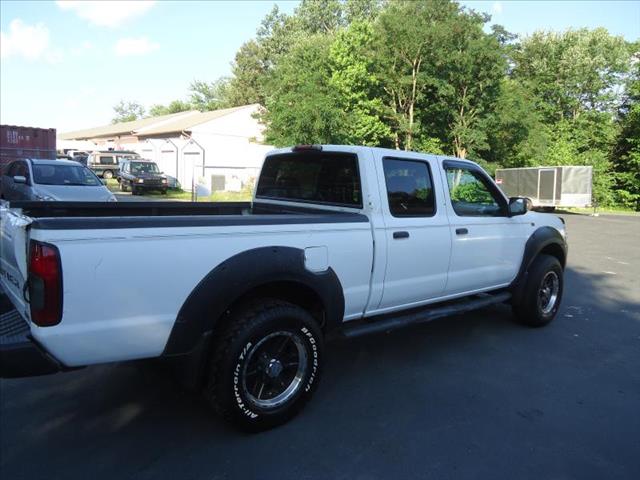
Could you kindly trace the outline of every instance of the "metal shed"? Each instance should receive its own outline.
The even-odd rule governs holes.
[[[592,166],[546,166],[544,167],[536,167],[501,169],[497,169],[495,173],[496,182],[506,195],[510,197],[517,196],[527,197],[531,199],[534,207],[586,207],[592,204]]]

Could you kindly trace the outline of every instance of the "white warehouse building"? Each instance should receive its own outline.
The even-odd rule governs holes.
[[[195,182],[204,183],[216,190],[239,190],[254,180],[261,167],[265,153],[274,147],[263,144],[263,127],[255,116],[260,108],[258,104],[206,112],[190,111],[60,134],[58,138],[58,149],[73,149],[86,150],[87,142],[94,144],[96,150],[131,150],[140,154],[143,158],[155,161],[163,173],[177,178],[184,190],[191,190]]]

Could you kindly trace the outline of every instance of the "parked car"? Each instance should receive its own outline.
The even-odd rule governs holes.
[[[59,159],[55,160],[28,159],[14,161],[8,165],[0,180],[0,198],[12,201],[58,201],[111,202],[116,201],[115,196],[105,187],[101,181],[91,170],[77,162]]]
[[[167,177],[160,171],[156,163],[148,160],[136,159],[124,159],[118,174],[118,179],[120,183],[120,189],[125,192],[130,190],[133,195],[137,195],[145,191],[154,190],[158,190],[163,194],[167,194],[168,182]]]
[[[87,159],[87,166],[95,172],[99,176],[105,179],[110,179],[115,177],[120,167],[120,164],[126,159],[141,158],[136,152],[124,151],[114,151],[102,151],[90,153]]]
[[[179,190],[182,188],[180,183],[177,178],[169,175],[164,174],[166,175],[168,188],[171,189]]]
[[[535,328],[548,324],[556,317],[562,296],[567,249],[565,223],[554,215],[532,212],[525,198],[507,198],[478,164],[461,159],[396,150],[349,146],[303,146],[272,151],[266,156],[252,202],[232,203],[135,202],[104,205],[79,204],[60,207],[47,202],[18,208],[2,207],[2,284],[22,318],[14,325],[0,325],[0,332],[9,332],[0,342],[0,375],[7,377],[50,373],[85,365],[157,357],[173,362],[187,384],[200,388],[215,410],[244,429],[261,430],[281,424],[299,412],[315,391],[325,363],[323,343],[326,336],[352,337],[404,327],[498,303],[510,303],[518,321]],[[109,308],[95,309],[97,298],[109,298]]]

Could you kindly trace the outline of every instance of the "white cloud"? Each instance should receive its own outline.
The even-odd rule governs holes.
[[[57,4],[59,8],[75,12],[78,16],[89,21],[93,25],[115,28],[118,27],[130,19],[143,14],[153,7],[155,0],[141,1],[136,1],[132,0],[128,1],[80,1],[58,0]]]
[[[492,8],[492,12],[495,14],[501,14],[503,10],[503,7],[502,2],[498,1],[497,1],[493,3]]]
[[[79,56],[85,53],[94,48],[93,44],[89,41],[85,41],[77,45],[70,50],[71,54],[75,56]]]
[[[159,44],[151,41],[146,37],[139,37],[135,38],[125,38],[119,39],[114,48],[114,50],[117,56],[124,56],[145,55],[159,48]]]
[[[63,57],[63,52],[59,49],[52,49],[50,42],[50,36],[48,28],[42,23],[38,23],[34,25],[25,24],[21,19],[15,19],[10,22],[8,32],[0,32],[0,58],[5,59],[13,56],[23,58],[30,61],[34,61],[43,59],[50,63],[57,63],[61,61]]]

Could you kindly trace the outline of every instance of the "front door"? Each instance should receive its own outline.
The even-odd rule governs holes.
[[[381,158],[384,175],[384,182],[380,179],[380,191],[387,192],[387,199],[382,201],[383,205],[387,253],[386,269],[383,294],[378,309],[380,313],[396,309],[416,306],[443,295],[447,277],[451,240],[446,212],[442,209],[437,208],[437,199],[441,202],[443,193],[440,182],[435,182],[432,172],[437,169],[437,162],[412,157],[399,152],[397,156]]]
[[[450,222],[452,241],[452,249],[446,293],[451,295],[490,289],[507,285],[514,279],[519,269],[523,255],[526,238],[523,216],[507,217],[507,200],[484,172],[480,168],[465,162],[445,161],[444,165],[449,196]]]

